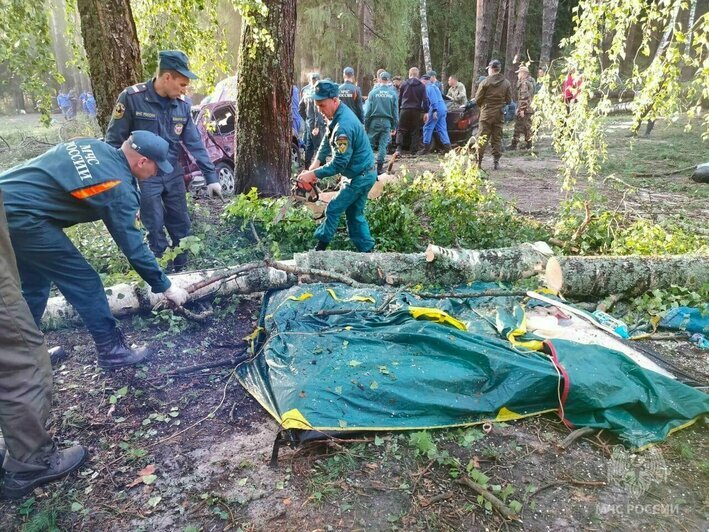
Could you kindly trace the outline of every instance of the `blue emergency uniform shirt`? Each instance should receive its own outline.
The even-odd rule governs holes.
[[[426,85],[426,91],[427,97],[429,101],[429,112],[437,111],[438,113],[447,112],[447,108],[441,92],[439,88],[434,84],[430,83]]]
[[[373,169],[374,165],[374,155],[363,125],[349,107],[340,103],[331,121],[327,126],[324,138],[317,155],[318,160],[325,165],[313,171],[318,179],[339,174],[351,179],[355,178]],[[325,164],[328,155],[332,155],[330,162]]]
[[[354,84],[348,81],[346,81],[339,86],[339,98],[344,103],[352,110],[360,121],[360,122],[364,123],[363,105],[363,97],[360,88]]]
[[[80,138],[57,146],[40,156],[0,174],[0,187],[5,197],[4,203],[10,230],[41,230],[42,223],[51,223],[65,228],[79,223],[102,220],[113,238],[134,269],[152,288],[154,292],[164,292],[171,284],[144,243],[143,234],[135,225],[140,200],[136,177],[132,176],[127,159],[122,152],[97,139]]]
[[[219,182],[214,167],[205,148],[200,135],[191,117],[191,103],[189,99],[179,98],[174,100],[159,96],[154,89],[153,80],[126,88],[118,97],[106,134],[106,142],[118,149],[134,130],[147,130],[166,140],[169,144],[168,161],[174,166],[171,176],[182,175],[184,171],[179,162],[179,155],[182,148],[181,143],[187,148],[194,158],[208,184]]]

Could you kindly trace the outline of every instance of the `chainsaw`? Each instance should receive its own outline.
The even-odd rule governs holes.
[[[279,210],[274,219],[273,223],[276,224],[282,221],[289,209],[293,206],[299,203],[310,202],[316,202],[319,200],[320,190],[316,185],[312,185],[308,183],[300,183],[295,179],[291,181],[293,183],[291,188],[290,195],[284,204]]]

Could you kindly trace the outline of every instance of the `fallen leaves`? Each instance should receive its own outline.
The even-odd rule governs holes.
[[[130,483],[125,487],[131,488],[141,484],[150,485],[154,483],[157,479],[157,475],[154,474],[156,470],[155,464],[151,464],[137,472],[138,476]]]

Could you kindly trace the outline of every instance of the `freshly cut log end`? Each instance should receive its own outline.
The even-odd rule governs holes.
[[[653,289],[667,289],[674,285],[697,291],[709,280],[709,255],[679,255],[677,256],[629,256],[557,257],[547,262],[546,271],[546,279],[547,285],[568,297],[583,299],[599,299],[612,294],[638,295]]]

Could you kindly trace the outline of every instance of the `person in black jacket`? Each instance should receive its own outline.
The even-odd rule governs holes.
[[[419,69],[413,66],[409,71],[409,78],[401,84],[399,91],[399,123],[396,138],[396,148],[395,157],[400,156],[406,141],[410,139],[409,146],[410,152],[414,154],[420,149],[422,127],[425,120],[424,115],[428,109],[429,103],[425,85],[418,79]]]

